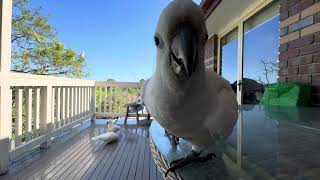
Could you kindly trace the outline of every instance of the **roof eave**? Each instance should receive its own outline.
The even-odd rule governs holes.
[[[200,4],[200,5],[203,10],[205,15],[205,19],[207,19],[210,15],[216,8],[220,3],[223,0],[202,0]]]

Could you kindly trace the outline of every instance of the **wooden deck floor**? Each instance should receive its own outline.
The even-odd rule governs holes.
[[[0,176],[0,179],[82,179],[133,180],[161,180],[163,179],[157,169],[152,157],[150,150],[148,138],[148,128],[135,126],[122,129],[120,133],[120,139],[117,143],[107,144],[103,142],[93,142],[90,137],[106,132],[106,127],[99,125],[92,125],[69,138],[65,137],[57,141],[48,150],[39,150],[13,164],[8,174],[4,176]]]

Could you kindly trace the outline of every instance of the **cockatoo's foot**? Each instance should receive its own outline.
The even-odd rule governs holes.
[[[216,155],[214,153],[210,153],[206,155],[201,157],[199,153],[193,150],[192,151],[192,152],[184,158],[175,160],[170,163],[170,168],[166,171],[165,176],[166,177],[169,172],[173,172],[176,175],[175,171],[193,162],[205,162],[212,159],[214,156],[216,159]]]
[[[172,141],[173,141],[174,145],[178,145],[179,141],[179,138],[174,135],[169,133],[169,132],[165,130],[165,133],[170,136]]]

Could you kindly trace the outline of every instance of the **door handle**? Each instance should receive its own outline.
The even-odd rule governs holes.
[[[239,80],[238,84],[237,84],[240,91],[240,86],[243,85],[242,80]]]

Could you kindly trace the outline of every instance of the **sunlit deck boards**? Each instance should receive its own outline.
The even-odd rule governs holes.
[[[70,138],[63,138],[55,143],[52,147],[47,150],[43,150],[36,152],[32,155],[12,165],[9,174],[5,176],[0,176],[0,179],[98,179],[145,180],[158,180],[162,179],[161,175],[158,171],[152,157],[150,150],[148,138],[148,128],[135,126],[122,129],[120,133],[121,138],[118,142],[106,145],[104,142],[92,142],[91,137],[105,132],[106,128],[100,124],[96,126],[92,126],[84,130]]]

